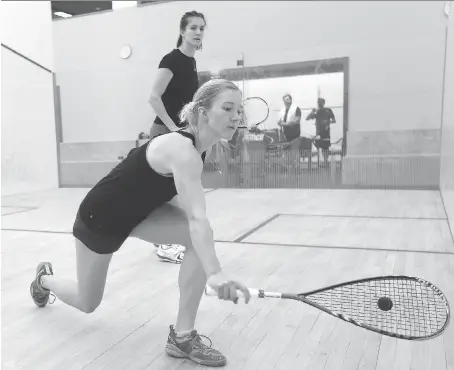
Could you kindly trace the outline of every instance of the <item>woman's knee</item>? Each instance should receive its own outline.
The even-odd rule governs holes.
[[[91,276],[89,281],[84,278],[79,281],[79,290],[80,308],[83,312],[87,313],[91,313],[95,311],[100,305],[102,301],[104,293],[105,285],[105,279]]]
[[[112,254],[101,255],[92,251],[81,242],[76,242],[77,254],[77,273],[78,285],[79,309],[86,313],[92,313],[98,308],[103,298],[107,274],[111,259],[112,259]]]
[[[100,305],[102,301],[102,296],[100,297],[99,297],[82,298],[80,303],[80,307],[79,307],[82,312],[89,314],[94,312]]]

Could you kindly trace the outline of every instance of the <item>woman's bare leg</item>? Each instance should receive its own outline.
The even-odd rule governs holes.
[[[180,295],[179,307],[175,329],[178,333],[193,330],[198,309],[203,292],[207,282],[207,278],[197,254],[193,247],[190,235],[188,221],[184,211],[178,205],[177,199],[162,206],[158,209],[154,211],[140,224],[129,235],[151,243],[164,244],[179,244],[185,246],[186,250],[183,261],[180,268],[179,279],[178,278]]]
[[[100,305],[104,292],[107,274],[112,254],[98,254],[92,251],[75,237],[77,272],[77,281],[60,278],[54,275],[43,275],[41,278],[41,283],[44,288],[49,290],[65,303],[85,313],[91,313]]]

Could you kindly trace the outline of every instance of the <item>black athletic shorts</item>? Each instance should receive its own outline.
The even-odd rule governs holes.
[[[329,149],[331,145],[330,141],[330,137],[328,137],[326,138],[316,139],[314,143],[314,145],[318,148],[323,150],[327,150]]]
[[[73,228],[73,235],[79,240],[88,248],[94,252],[100,254],[110,254],[118,251],[127,238],[129,236],[114,235],[94,232],[94,231],[88,228],[81,218],[78,212],[76,218]]]

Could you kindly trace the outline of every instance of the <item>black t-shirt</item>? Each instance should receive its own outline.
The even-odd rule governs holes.
[[[321,138],[330,138],[330,123],[333,118],[334,121],[334,114],[330,108],[319,108],[315,114],[316,126],[316,132],[318,136],[319,134]]]
[[[178,49],[171,50],[171,52],[164,56],[159,64],[159,68],[166,68],[173,72],[173,76],[166,90],[161,98],[169,116],[177,126],[182,127],[186,124],[181,124],[178,116],[184,105],[192,101],[193,97],[199,86],[196,61],[193,57],[189,57],[184,54]],[[154,123],[165,125],[157,115]]]

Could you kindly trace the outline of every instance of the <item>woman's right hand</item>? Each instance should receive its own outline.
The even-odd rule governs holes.
[[[234,280],[228,279],[222,271],[212,275],[208,278],[207,285],[213,289],[217,291],[218,297],[220,299],[233,301],[237,305],[238,299],[237,290],[240,290],[243,294],[245,298],[245,303],[248,303],[250,299],[250,293],[247,287],[238,281]]]

